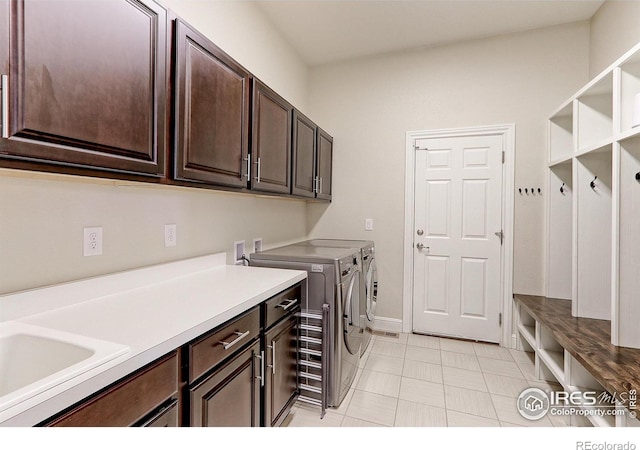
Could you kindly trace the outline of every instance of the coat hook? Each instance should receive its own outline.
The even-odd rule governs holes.
[[[637,172],[635,176],[636,181],[640,182],[640,172]]]
[[[531,188],[531,193],[534,194],[535,194],[535,192],[534,188]]]
[[[520,195],[522,195],[522,188],[517,189],[519,190]]]
[[[529,195],[528,194],[528,188],[525,188],[525,194]]]
[[[595,176],[593,180],[590,183],[590,187],[593,189],[595,189],[596,186],[595,181],[597,180],[597,176]]]
[[[562,187],[561,185],[560,190],[561,194],[564,194],[564,189],[565,183],[562,183]]]
[[[541,194],[541,188],[538,188],[538,194]]]

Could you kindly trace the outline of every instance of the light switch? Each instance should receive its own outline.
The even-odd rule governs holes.
[[[373,219],[369,218],[368,218],[366,219],[365,220],[365,231],[372,231],[373,229]]]

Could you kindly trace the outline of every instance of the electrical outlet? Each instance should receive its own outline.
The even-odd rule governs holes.
[[[373,229],[373,219],[369,218],[368,218],[366,219],[365,220],[365,231],[372,231]]]
[[[166,223],[164,233],[165,231],[165,247],[169,247],[176,246],[177,242],[177,228],[176,224],[167,224]]]
[[[245,241],[237,241],[235,242],[234,243],[234,264],[243,264],[242,256],[245,255]]]
[[[83,256],[93,256],[102,255],[103,249],[103,227],[85,227],[83,231]]]
[[[257,238],[253,239],[253,252],[258,252],[262,251],[262,238]]]

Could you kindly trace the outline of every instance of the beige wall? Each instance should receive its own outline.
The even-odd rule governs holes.
[[[200,189],[174,188],[4,170],[0,170],[0,294],[214,252],[232,251],[234,241],[244,239],[250,245],[254,237],[263,237],[265,246],[306,238],[306,203],[302,201],[259,197],[243,194],[232,194]],[[307,109],[307,69],[290,47],[254,7],[244,2],[224,2],[172,0],[164,3],[210,38],[239,62],[301,109]],[[104,226],[104,255],[96,257],[82,257],[82,230],[84,226]],[[168,223],[177,223],[177,247],[164,248],[164,225]]]
[[[640,0],[607,0],[591,19],[590,64],[590,76],[593,77],[605,69],[632,47],[640,42]]]
[[[402,319],[405,149],[405,133],[409,131],[512,123],[516,123],[516,187],[544,187],[546,158],[546,117],[588,80],[589,60],[589,22],[582,22],[437,48],[400,53],[321,67],[313,70],[310,77],[310,104],[313,115],[335,137],[334,174],[334,201],[330,206],[310,204],[308,217],[311,236],[374,239],[379,257],[380,301],[376,316]],[[514,290],[521,293],[540,294],[544,293],[544,199],[515,195],[515,221]],[[374,231],[364,232],[364,218],[374,218]]]

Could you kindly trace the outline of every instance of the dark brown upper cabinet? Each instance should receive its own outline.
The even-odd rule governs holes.
[[[284,99],[260,81],[254,79],[253,88],[251,162],[253,166],[251,176],[251,190],[289,194],[291,190],[291,135],[293,107]]]
[[[175,21],[174,138],[174,179],[240,188],[247,188],[250,90],[250,74],[204,36],[179,19]]]
[[[317,181],[316,198],[326,200],[331,200],[332,194],[332,167],[333,145],[333,138],[319,127],[317,133]]]
[[[0,45],[0,66],[2,76],[2,138],[0,142],[0,165],[10,167],[20,164],[31,164],[40,169],[58,165],[57,171],[74,170],[78,167],[161,177],[165,171],[166,129],[167,43],[167,15],[164,9],[152,1],[130,0],[105,1],[91,0],[80,1],[72,0],[11,0],[0,2],[0,16],[2,39]]]
[[[293,169],[292,194],[304,197],[331,200],[333,138],[300,112],[294,109],[293,118],[293,152]]]
[[[293,116],[293,130],[292,137],[293,147],[292,194],[304,197],[315,198],[317,182],[316,177],[316,130],[317,126],[308,118],[298,111],[294,109]]]

